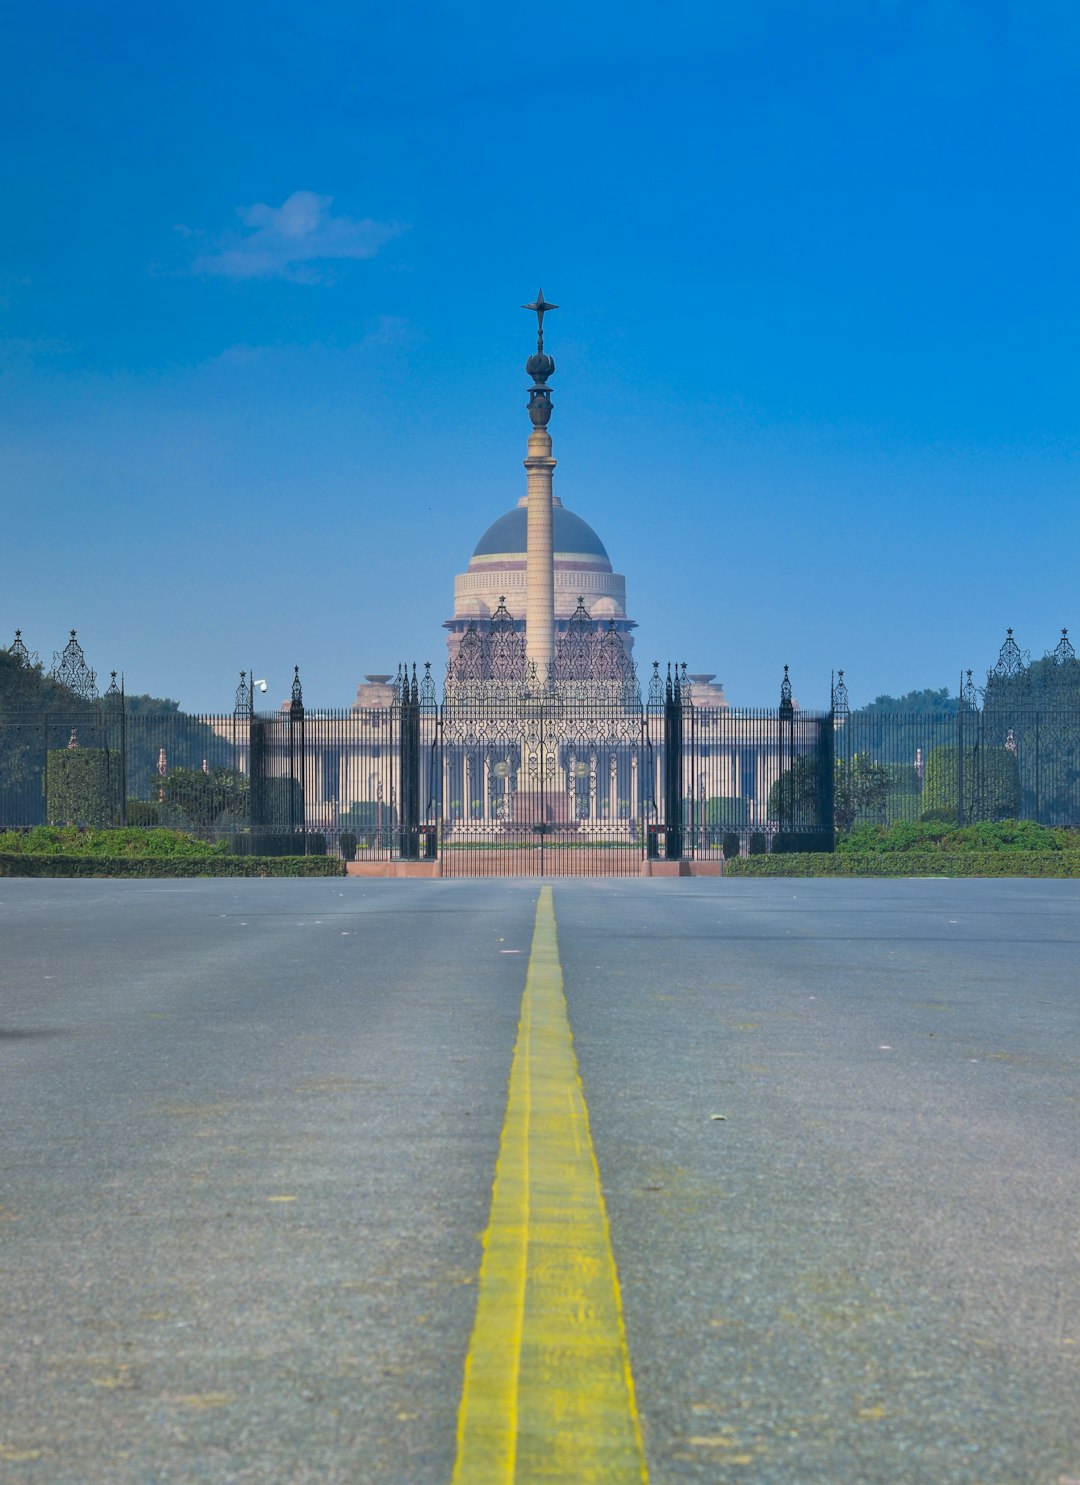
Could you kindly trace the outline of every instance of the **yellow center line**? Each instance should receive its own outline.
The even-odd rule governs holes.
[[[616,1272],[596,1158],[567,1014],[551,889],[544,886],[539,899],[480,1274],[476,1320],[465,1365],[453,1485],[532,1485],[536,1482],[588,1485],[646,1485],[648,1480]]]

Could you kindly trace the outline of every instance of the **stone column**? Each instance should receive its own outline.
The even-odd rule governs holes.
[[[543,350],[543,314],[558,307],[545,301],[541,288],[535,302],[524,307],[536,313],[538,321],[537,351],[526,362],[526,371],[534,380],[529,392],[528,412],[533,425],[525,465],[527,476],[526,646],[527,659],[535,666],[537,684],[542,686],[554,678],[554,575],[552,477],[556,462],[551,454],[551,440],[547,427],[552,412],[551,393],[546,383],[555,370],[555,360]]]
[[[552,476],[557,462],[551,455],[552,443],[547,427],[535,427],[530,435],[525,466],[527,474],[526,647],[527,659],[535,665],[537,682],[542,685],[554,674],[554,577]]]

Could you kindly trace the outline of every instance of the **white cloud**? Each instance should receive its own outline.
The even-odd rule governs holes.
[[[224,237],[211,252],[201,253],[191,266],[194,273],[239,278],[284,278],[300,282],[327,281],[327,272],[319,267],[332,261],[370,259],[386,243],[406,230],[405,224],[353,218],[332,213],[332,197],[299,190],[288,197],[279,208],[260,203],[237,210],[245,231]]]

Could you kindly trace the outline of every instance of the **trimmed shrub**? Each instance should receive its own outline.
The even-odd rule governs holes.
[[[740,838],[734,831],[726,831],[723,836],[722,847],[725,860],[730,860],[740,856]]]
[[[837,843],[839,853],[860,855],[869,852],[982,851],[1031,852],[1080,850],[1080,832],[1062,827],[1047,827],[1032,821],[1005,820],[957,826],[953,817],[938,821],[899,822],[889,827],[877,825],[860,825]]]
[[[357,839],[356,834],[350,831],[344,831],[339,834],[338,841],[339,852],[343,860],[350,862],[355,860],[357,849]]]
[[[821,831],[782,832],[774,835],[772,845],[773,854],[786,854],[831,851],[833,847],[832,833],[826,829]]]
[[[1053,878],[1080,877],[1080,852],[971,852],[906,852],[859,855],[847,853],[773,855],[735,861],[725,865],[725,875],[787,877],[888,877]]]
[[[0,832],[0,854],[19,855],[108,858],[125,857],[205,857],[223,855],[226,844],[204,842],[187,833],[159,828],[116,827],[103,829],[70,827],[39,826],[25,830]]]
[[[0,854],[0,877],[52,877],[63,878],[86,877],[113,878],[128,877],[151,878],[340,876],[345,874],[345,865],[339,858],[323,856],[279,857],[212,855],[201,857],[111,857],[14,854]]]
[[[160,819],[161,811],[157,803],[135,799],[128,799],[126,807],[126,822],[128,826],[141,828],[152,827],[161,823]]]
[[[1018,762],[1014,753],[1004,747],[965,747],[963,751],[963,822],[994,821],[1015,817],[1020,812],[1020,787]],[[958,810],[958,767],[962,759],[957,745],[944,745],[932,749],[927,761],[922,798],[924,814],[932,810],[950,812],[955,821]]]
[[[754,832],[750,834],[748,850],[750,856],[764,856],[767,852],[767,844],[765,835],[761,832]]]
[[[106,749],[74,746],[48,750],[46,764],[46,812],[50,823],[102,827],[116,824],[121,810],[116,782],[110,769],[110,754]]]

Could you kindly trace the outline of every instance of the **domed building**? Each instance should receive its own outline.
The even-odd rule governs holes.
[[[635,622],[626,616],[625,577],[614,572],[603,542],[591,526],[552,495],[555,639],[563,638],[574,615],[580,626],[582,606],[594,631],[617,632],[628,655],[632,649]],[[527,535],[527,496],[523,496],[514,508],[498,518],[480,537],[465,572],[454,577],[454,615],[444,623],[451,662],[456,657],[463,636],[472,628],[484,631],[502,605],[502,619],[511,618],[515,632],[524,632],[526,613]]]

